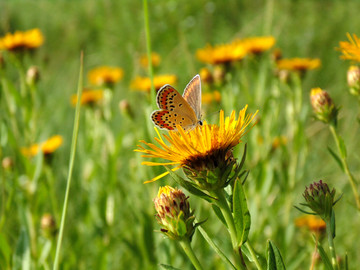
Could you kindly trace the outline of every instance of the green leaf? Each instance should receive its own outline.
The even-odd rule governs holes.
[[[331,213],[330,222],[330,227],[333,239],[335,238],[336,234],[336,228],[335,217],[335,213],[333,209],[332,209]]]
[[[249,212],[245,195],[243,188],[243,186],[240,181],[241,180],[236,180],[235,183],[233,195],[233,207],[234,221],[237,233],[237,241],[240,246],[246,242],[249,233],[251,222],[250,212]]]
[[[170,169],[165,166],[170,175],[177,183],[188,191],[192,194],[196,196],[200,197],[210,202],[211,202],[215,199],[200,190],[192,183],[184,179],[175,173]]]
[[[4,235],[2,234],[0,234],[0,265],[3,265],[5,269],[6,268],[9,267],[11,253],[11,249]]]
[[[227,225],[224,217],[219,207],[214,204],[212,204],[212,207],[215,213],[221,222],[227,227]]]
[[[318,243],[318,250],[321,257],[321,258],[326,270],[333,270],[333,268],[331,264],[330,260],[325,251],[321,245],[319,241]]]
[[[279,270],[286,269],[281,255],[280,252],[276,246],[269,240],[268,242],[267,251],[268,258],[267,259],[267,269],[270,270]]]
[[[342,157],[345,158],[347,157],[347,153],[346,148],[344,141],[341,136],[338,136],[339,142],[340,152]]]
[[[30,264],[31,260],[30,255],[30,244],[29,237],[25,228],[22,228],[20,234],[18,241],[16,245],[16,250],[14,254],[13,261],[13,269],[31,270],[30,269]]]
[[[181,270],[170,265],[162,264],[159,265],[164,269],[171,270]]]
[[[335,160],[341,169],[343,172],[344,170],[344,168],[340,157],[329,147],[327,147],[328,150]]]

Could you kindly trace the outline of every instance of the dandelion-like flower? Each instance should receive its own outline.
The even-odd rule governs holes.
[[[131,81],[130,88],[141,91],[150,92],[151,87],[151,83],[150,78],[137,76],[134,80]],[[154,77],[154,86],[156,90],[159,90],[163,85],[167,84],[174,85],[177,81],[177,76],[175,75],[159,75]]]
[[[275,45],[276,39],[272,36],[265,36],[261,37],[251,37],[240,40],[239,40],[243,45],[248,53],[255,54],[260,54],[270,49]]]
[[[88,79],[90,83],[96,86],[110,85],[111,86],[123,78],[123,71],[121,68],[117,67],[102,66],[91,70],[88,74]]]
[[[63,140],[62,136],[58,135],[54,135],[56,136],[53,136],[47,140],[39,144],[34,144],[29,147],[25,147],[21,149],[22,154],[26,156],[32,157],[36,155],[41,151],[45,155],[49,155],[56,151],[62,144]]]
[[[354,34],[353,33],[353,38],[348,32],[347,35],[349,42],[347,41],[343,41],[339,42],[340,48],[338,48],[336,49],[342,52],[342,55],[340,56],[342,59],[351,60],[355,61],[360,62],[360,39]]]
[[[324,233],[326,229],[326,223],[320,218],[314,215],[305,215],[300,217],[295,220],[295,224],[297,227],[301,227],[306,228],[315,233]]]
[[[209,45],[208,44],[205,48],[197,50],[196,55],[199,61],[210,64],[214,65],[219,64],[225,64],[236,61],[242,60],[246,56],[247,52],[245,47],[242,43],[237,41],[233,41],[232,43],[213,46]]]
[[[152,52],[151,55],[151,62],[153,67],[158,67],[160,65],[161,59],[160,55],[158,53],[154,52]],[[140,59],[140,64],[143,68],[147,68],[148,66],[148,59],[147,55],[142,55]]]
[[[44,38],[40,30],[36,28],[37,29],[32,29],[24,32],[22,31],[16,31],[15,33],[11,34],[12,33],[7,33],[4,37],[0,38],[0,50],[14,51],[18,51],[31,50],[39,47],[43,44],[44,40]]]
[[[297,58],[285,59],[285,58],[277,61],[276,63],[279,70],[287,70],[291,71],[306,72],[304,71],[315,69],[320,67],[321,63],[320,59],[316,58],[315,59],[309,58]]]
[[[181,190],[173,188],[169,186],[160,187],[157,197],[153,200],[157,214],[156,216],[159,223],[162,227],[161,231],[171,239],[176,240],[180,240],[184,238],[191,239],[192,236],[195,230],[193,211],[190,210],[190,206],[186,196]]]
[[[104,96],[104,91],[101,89],[97,89],[99,90],[84,90],[82,93],[80,100],[80,104],[83,105],[87,104],[92,105],[99,102],[99,101],[103,100]],[[71,100],[70,101],[73,106],[76,106],[78,98],[77,94],[75,94],[71,96]]]
[[[148,142],[140,141],[151,149],[146,149],[140,145],[135,151],[144,153],[143,157],[150,158],[162,158],[169,162],[143,162],[142,164],[150,166],[174,165],[173,171],[178,169],[183,168],[188,177],[192,179],[197,185],[206,190],[223,188],[227,183],[227,178],[236,164],[236,162],[232,154],[232,149],[241,142],[241,138],[245,134],[246,128],[256,116],[251,114],[246,114],[247,106],[241,110],[236,120],[235,111],[232,112],[230,117],[224,117],[224,113],[221,109],[219,119],[220,125],[212,125],[204,121],[203,125],[186,132],[182,129],[178,127],[178,132],[171,132],[167,135],[162,135],[168,143],[168,145],[159,134],[155,139],[160,145],[160,147]],[[157,180],[169,173],[166,172],[147,182],[152,182]]]

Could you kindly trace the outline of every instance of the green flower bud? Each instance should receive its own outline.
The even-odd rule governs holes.
[[[310,94],[311,104],[316,117],[321,121],[325,122],[326,123],[332,123],[336,124],[337,120],[338,109],[334,105],[333,101],[328,93],[320,88],[313,88]]]

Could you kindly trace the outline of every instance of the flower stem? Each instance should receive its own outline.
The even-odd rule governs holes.
[[[220,189],[222,190],[215,191],[213,192],[215,196],[217,199],[216,204],[220,209],[223,215],[229,231],[232,243],[232,246],[235,254],[235,264],[237,268],[243,269],[247,269],[247,268],[243,259],[241,249],[238,245],[237,242],[237,234],[235,225],[233,217],[229,206],[227,202],[225,197],[224,190]]]
[[[329,247],[331,255],[331,263],[333,267],[334,270],[339,270],[339,267],[337,263],[336,256],[335,247],[331,230],[330,222],[331,224],[330,218],[327,218],[325,222],[326,222],[326,229],[328,240]]]
[[[263,269],[258,259],[254,250],[249,242],[249,240],[247,240],[247,243],[246,241],[245,245],[248,249],[257,268],[257,269],[262,270],[263,270]]]
[[[329,127],[332,134],[336,143],[340,156],[343,167],[345,172],[348,177],[350,184],[352,188],[356,203],[357,209],[360,210],[360,199],[359,194],[357,188],[357,182],[351,172],[350,172],[346,158],[346,156],[342,154],[340,139],[337,133],[335,126],[332,124],[330,124]]]
[[[191,247],[189,239],[185,239],[180,241],[180,244],[188,257],[191,261],[194,267],[198,270],[202,270],[203,268],[200,263],[195,254],[192,248]]]

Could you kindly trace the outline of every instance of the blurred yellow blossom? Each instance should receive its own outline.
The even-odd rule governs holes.
[[[251,37],[240,40],[238,42],[243,44],[243,45],[248,53],[257,54],[259,54],[270,49],[275,45],[276,39],[272,36],[263,36],[261,37]]]
[[[205,104],[212,104],[210,103],[215,102],[219,103],[221,100],[221,93],[218,91],[216,90],[210,93],[203,93],[202,96],[202,103]]]
[[[34,144],[29,147],[25,147],[21,148],[21,151],[23,155],[27,156],[32,157],[36,155],[41,151],[46,155],[53,153],[56,150],[62,145],[63,141],[63,139],[61,135],[56,135],[39,144]]]
[[[360,62],[360,40],[354,33],[352,38],[348,32],[347,35],[349,42],[347,41],[343,41],[339,42],[340,48],[337,49],[342,52],[342,55],[340,57],[343,59],[349,60],[353,60],[359,62]]]
[[[97,89],[99,90],[84,90],[82,93],[80,103],[81,105],[88,104],[93,104],[103,99],[104,95],[104,91],[101,89]],[[73,106],[76,106],[78,98],[79,97],[75,94],[71,96],[71,100],[70,101]]]
[[[0,50],[17,51],[19,51],[29,49],[34,49],[39,47],[43,44],[44,40],[44,38],[40,30],[36,28],[24,32],[22,31],[17,31],[13,34],[9,33],[7,33],[4,37],[0,38]]]
[[[293,58],[289,59],[281,59],[276,62],[278,70],[301,71],[299,72],[303,71],[315,69],[320,67],[321,63],[320,59],[316,58],[312,59],[313,58]]]
[[[307,215],[299,217],[295,221],[295,225],[298,227],[303,227],[308,229],[313,232],[324,232],[326,229],[326,224],[320,217],[313,215]]]
[[[214,80],[213,79],[212,75],[209,69],[205,67],[203,68],[201,68],[199,74],[202,82],[206,84],[206,83],[210,83]]]
[[[134,80],[131,81],[130,88],[136,90],[150,92],[151,87],[151,83],[150,78],[137,76]],[[163,86],[166,84],[174,85],[177,81],[177,76],[175,75],[159,75],[154,77],[154,86],[156,90],[158,90]]]
[[[235,61],[241,60],[245,57],[247,52],[246,49],[242,43],[236,40],[231,43],[213,46],[209,45],[202,49],[197,49],[196,55],[199,61],[210,64],[223,64]]]
[[[89,82],[94,85],[98,86],[102,86],[108,84],[112,85],[122,79],[123,75],[123,71],[122,69],[118,67],[100,66],[89,71],[88,76]]]
[[[151,55],[151,62],[153,67],[156,67],[160,65],[161,59],[160,55],[158,53],[154,52],[152,52]],[[148,66],[148,59],[147,55],[142,55],[140,59],[140,64],[143,68],[147,68]]]

